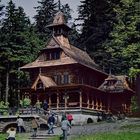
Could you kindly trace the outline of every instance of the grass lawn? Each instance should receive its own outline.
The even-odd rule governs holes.
[[[25,133],[23,134],[16,134],[16,140],[28,140],[29,136],[30,135]],[[0,140],[5,140],[6,139],[8,135],[6,134],[0,134]]]
[[[71,140],[140,140],[140,131],[139,133],[131,132],[119,132],[117,133],[101,133],[90,135],[83,135],[75,137],[72,137]],[[29,136],[29,134],[17,134],[16,136],[16,140],[28,140]],[[6,140],[4,139],[8,136],[5,134],[0,134],[0,140]],[[57,137],[55,138],[51,138],[51,140],[59,140],[59,138]],[[48,140],[47,137],[46,139]]]

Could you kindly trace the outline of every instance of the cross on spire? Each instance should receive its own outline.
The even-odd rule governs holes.
[[[62,1],[58,0],[58,4],[59,12],[61,9],[61,2]]]

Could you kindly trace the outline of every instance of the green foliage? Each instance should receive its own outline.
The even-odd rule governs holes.
[[[106,56],[107,55],[103,46],[102,45],[108,37],[110,32],[112,29],[113,23],[115,19],[115,13],[113,10],[114,5],[118,2],[116,0],[116,2],[109,0],[87,0],[89,1],[86,0],[82,1],[81,0],[81,4],[79,7],[79,15],[78,20],[83,21],[82,28],[82,32],[80,36],[80,45],[79,47],[86,50],[95,61],[102,66],[104,66]]]
[[[28,98],[26,96],[23,100],[23,106],[26,107],[30,106],[31,102],[32,101]]]
[[[16,140],[28,140],[29,134],[25,133],[21,134],[16,134]],[[8,134],[0,134],[0,136],[1,140],[5,140],[8,136]]]
[[[115,13],[116,11],[116,22],[114,22],[113,29],[110,34],[110,38],[108,38],[104,44],[105,46],[106,51],[108,54],[108,63],[113,67],[111,68],[115,71],[113,72],[119,74],[121,73],[125,74],[129,72],[127,71],[132,67],[138,68],[140,65],[140,45],[139,41],[140,37],[140,28],[139,30],[140,23],[139,12],[140,11],[136,10],[137,1],[135,0],[121,0],[119,4],[117,4],[114,8]]]
[[[71,12],[72,10],[68,4],[64,4],[66,5],[62,5],[62,7],[61,11],[64,13],[65,17],[65,20],[68,24],[68,20],[69,21],[72,19],[71,14]]]
[[[137,101],[137,99],[138,101],[137,96],[133,96],[131,100],[131,108],[132,112],[138,112],[139,109]]]
[[[40,0],[42,1],[38,1],[39,6],[35,7],[37,14],[34,16],[35,20],[35,30],[40,39],[44,41],[45,42],[47,41],[50,36],[50,32],[48,28],[47,29],[47,25],[51,24],[53,20],[54,15],[56,12],[56,3],[54,3],[54,0]]]
[[[140,69],[136,69],[132,67],[133,68],[130,68],[129,72],[129,76],[133,78],[134,78],[140,73]]]
[[[108,72],[110,68],[114,74],[128,74],[128,70],[132,67],[139,68],[140,66],[140,42],[139,44],[140,36],[140,18],[139,13],[140,13],[139,9],[137,5],[139,5],[139,1],[137,0],[122,0],[118,1],[110,0],[94,0],[96,1],[89,0],[87,1],[85,0],[81,2],[81,6],[79,8],[79,20],[83,21],[82,27],[83,25],[82,32],[80,38],[82,42],[80,47],[84,49],[85,48],[87,52],[91,55],[98,64],[105,68],[103,69],[107,71]]]
[[[1,83],[3,88],[2,90],[3,94],[5,91],[9,92],[8,94],[9,98],[17,98],[16,93],[17,93],[17,89],[19,85],[19,80],[20,76],[24,79],[24,83],[27,83],[25,74],[19,72],[19,67],[23,66],[25,64],[30,62],[34,60],[37,56],[38,51],[42,48],[42,42],[35,33],[34,29],[30,22],[29,18],[26,15],[23,8],[21,7],[16,8],[15,4],[10,0],[7,6],[6,7],[4,19],[2,23],[2,25],[0,29],[0,60],[1,58],[0,65],[1,70],[0,74],[5,76],[1,77]],[[6,77],[6,73],[10,75],[8,80]],[[4,90],[4,86],[7,89],[9,90]],[[3,84],[7,83],[7,87]]]
[[[2,115],[7,115],[8,113],[9,103],[8,102],[4,103],[4,101],[0,101],[0,113],[4,114]]]
[[[1,0],[0,1],[0,18],[3,14],[3,11],[4,5],[1,5]],[[1,20],[0,22],[1,24]]]

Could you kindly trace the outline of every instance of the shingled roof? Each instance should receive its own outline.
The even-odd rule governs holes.
[[[52,28],[55,26],[61,26],[62,25],[69,30],[71,30],[71,28],[67,25],[64,17],[64,13],[60,11],[58,11],[54,17],[53,22],[53,23],[47,26],[47,27],[51,29]]]
[[[38,67],[56,66],[58,65],[75,64],[77,63],[100,72],[105,74],[108,75],[102,71],[101,70],[99,66],[95,63],[85,51],[81,50],[78,48],[70,44],[69,40],[68,40],[67,36],[59,35],[58,36],[52,35],[51,39],[49,41],[41,51],[40,56],[33,62],[26,65],[20,68],[23,69],[28,69]],[[39,61],[41,54],[48,50],[53,49],[58,49],[58,48],[62,50],[64,52],[66,56],[65,58],[61,58],[57,60],[51,60],[45,61],[47,60],[41,61]],[[64,15],[63,13],[59,11],[54,18],[53,24],[49,25],[49,27],[53,27],[57,25],[63,25],[67,26],[65,22]],[[62,26],[61,28],[63,28]]]
[[[91,59],[87,53],[83,51],[78,48],[74,47],[75,46],[70,45],[70,48],[63,46],[57,38],[53,37],[52,38],[48,44],[43,50],[46,51],[44,50],[55,48],[61,48],[67,56],[67,57],[62,58],[57,60],[43,61],[39,61],[39,58],[37,58],[34,62],[30,63],[27,64],[20,68],[23,69],[28,69],[38,67],[42,67],[55,66],[59,65],[74,64],[78,63],[87,67],[92,68],[90,69],[100,70],[98,65],[94,62],[95,61]]]
[[[117,93],[121,92],[121,93],[125,90],[131,91],[133,93],[135,92],[130,88],[128,83],[126,79],[126,76],[125,75],[119,76],[109,75],[107,79],[106,78],[104,82],[99,88],[99,89],[104,91],[113,93]]]

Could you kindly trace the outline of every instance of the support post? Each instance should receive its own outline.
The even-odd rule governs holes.
[[[108,103],[107,108],[107,112],[110,112],[110,96],[108,96]]]
[[[87,107],[88,109],[90,105],[89,104],[89,94],[87,94]]]
[[[57,93],[57,111],[59,108],[59,93]]]
[[[80,90],[79,95],[80,107],[81,109],[82,107],[82,92]]]
[[[51,96],[49,94],[49,109],[51,109]]]
[[[94,98],[92,96],[92,109],[94,109]]]

